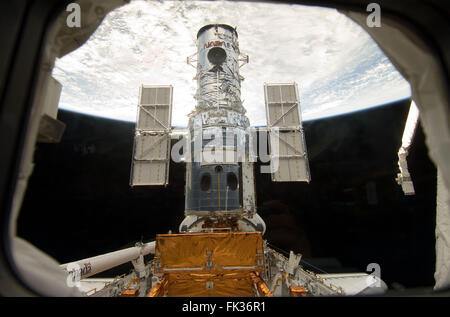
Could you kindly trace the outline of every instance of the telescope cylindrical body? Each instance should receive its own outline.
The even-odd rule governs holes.
[[[191,161],[187,163],[186,188],[186,204],[185,215],[209,213],[211,215],[224,211],[229,214],[242,213],[242,194],[240,158],[244,158],[248,147],[248,138],[246,129],[250,126],[241,102],[239,66],[239,51],[238,36],[236,30],[230,26],[221,24],[202,26],[197,35],[197,53],[198,57],[196,78],[198,83],[196,96],[197,102],[195,111],[191,116],[189,122]],[[214,154],[222,153],[222,158],[217,154],[214,160],[205,160],[204,153],[214,148]]]

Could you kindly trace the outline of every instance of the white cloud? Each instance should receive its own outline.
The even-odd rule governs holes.
[[[196,84],[193,79],[196,70],[185,63],[187,57],[196,51],[195,41],[198,28],[210,23],[222,23],[236,26],[239,34],[240,50],[250,56],[250,63],[241,69],[241,74],[246,78],[242,85],[242,98],[252,125],[265,125],[265,117],[263,89],[264,82],[298,82],[304,119],[381,104],[409,96],[409,87],[372,40],[360,27],[333,9],[319,8],[306,6],[240,2],[148,1],[134,1],[109,14],[84,46],[57,61],[53,75],[64,85],[59,107],[96,115],[131,121],[135,120],[139,88],[141,84],[174,85],[173,125],[185,126],[187,122],[186,115],[194,109]]]

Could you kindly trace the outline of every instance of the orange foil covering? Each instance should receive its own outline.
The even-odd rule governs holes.
[[[229,233],[205,233],[183,234],[171,234],[157,235],[155,255],[155,274],[164,273],[168,280],[167,296],[181,296],[185,297],[206,296],[256,296],[255,289],[250,273],[255,272],[261,273],[264,268],[263,242],[261,232],[233,232]]]
[[[291,286],[290,289],[290,295],[294,297],[306,296],[306,292],[307,293],[305,288],[301,286]]]

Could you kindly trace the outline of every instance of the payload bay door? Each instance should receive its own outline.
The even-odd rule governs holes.
[[[266,110],[267,126],[269,137],[270,160],[272,176],[272,180],[277,182],[310,181],[310,174],[305,141],[301,118],[298,91],[296,83],[291,83],[287,84],[264,84]]]
[[[140,92],[136,125],[135,132],[130,183],[131,186],[155,185],[167,185],[169,177],[170,153],[171,139],[170,135],[171,129],[171,120],[173,89],[173,86],[147,86],[141,85]]]

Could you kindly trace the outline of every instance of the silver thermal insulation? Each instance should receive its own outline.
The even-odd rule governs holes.
[[[224,27],[219,25],[215,25],[201,31],[198,36],[197,44],[198,52],[197,75],[198,90],[196,95],[197,103],[197,111],[201,111],[224,108],[242,113],[246,113],[242,105],[240,92],[239,57],[240,54],[238,40],[236,31],[229,27]],[[211,57],[213,50],[217,51],[218,60],[214,61]]]
[[[241,101],[240,89],[239,60],[240,55],[236,30],[230,26],[220,25],[208,25],[200,29],[197,38],[197,73],[196,77],[198,86],[196,95],[197,103],[195,111],[190,115],[189,124],[189,135],[188,139],[189,151],[186,168],[186,215],[204,215],[213,216],[217,214],[240,215],[244,212],[243,207],[242,177],[241,162],[247,161],[249,138],[247,129],[250,125]],[[244,210],[249,213],[255,211],[253,206],[250,210]]]

